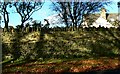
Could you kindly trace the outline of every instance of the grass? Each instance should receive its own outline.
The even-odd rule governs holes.
[[[21,52],[22,53],[20,57],[24,57],[28,56],[28,58],[26,59],[22,59],[18,58],[18,60],[15,60],[14,63],[9,63],[4,66],[4,68],[3,72],[18,72],[16,71],[25,72],[39,72],[43,71],[43,72],[47,71],[47,72],[51,71],[65,72],[67,71],[72,72],[81,72],[93,70],[98,70],[115,69],[120,64],[116,64],[118,63],[118,59],[120,52],[119,53],[120,49],[120,32],[116,29],[112,31],[110,30],[106,30],[100,31],[102,30],[89,31],[85,30],[81,31],[70,31],[66,32],[62,31],[53,32],[43,33],[41,39],[41,35],[38,37],[40,35],[34,36],[37,38],[40,38],[36,43],[19,43],[21,48],[19,48],[19,52]],[[91,61],[87,63],[83,63],[86,61]],[[33,36],[29,34],[28,34],[29,36],[28,37]],[[20,38],[18,39],[24,38],[24,36],[23,36]],[[26,33],[25,38],[27,38],[27,35]],[[7,48],[7,43],[5,47]],[[36,40],[35,37],[34,40]],[[6,61],[5,59],[4,63]],[[38,34],[40,33],[35,33]],[[3,49],[6,50],[8,49]],[[30,58],[32,57],[33,59]],[[113,62],[113,66],[112,64]],[[109,62],[110,61],[112,62]],[[96,64],[93,64],[94,63]]]

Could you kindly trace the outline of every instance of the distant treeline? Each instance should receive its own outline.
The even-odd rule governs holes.
[[[14,26],[9,26],[8,31],[9,32],[13,33],[16,32],[27,32],[27,33],[35,31],[78,31],[86,30],[89,31],[101,30],[105,31],[103,30],[114,30],[115,29],[120,31],[120,27],[114,28],[113,27],[109,28],[99,27],[98,28],[94,27],[87,27],[83,28],[83,27],[74,28],[74,30],[73,29],[73,27],[57,27],[59,26],[51,28],[44,26],[45,27],[38,26],[34,26],[32,27],[28,26],[21,29],[19,25],[18,24],[17,28],[12,27]],[[6,28],[1,28],[3,32],[8,32],[4,29]]]

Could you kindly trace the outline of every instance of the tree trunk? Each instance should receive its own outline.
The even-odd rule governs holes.
[[[8,31],[8,27],[9,19],[9,14],[8,16],[9,13],[7,11],[7,5],[5,3],[4,1],[3,11],[4,9],[3,16],[5,24],[6,31]]]
[[[5,18],[5,14],[4,13],[4,18],[5,26],[4,27],[7,32],[8,30],[8,21],[6,19],[8,18]]]
[[[23,30],[24,32],[24,22],[26,21],[22,20],[21,27],[20,26],[22,32]]]

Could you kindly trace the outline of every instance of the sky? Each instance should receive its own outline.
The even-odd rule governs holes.
[[[57,14],[50,8],[51,6],[50,7],[51,3],[49,0],[46,0],[46,1],[43,6],[40,10],[35,12],[34,14],[33,12],[32,18],[39,21],[42,21],[43,24],[43,20],[48,17],[52,15]],[[18,13],[12,13],[9,15],[10,21],[9,22],[9,26],[13,26],[16,27],[16,26],[21,24],[21,20],[20,22],[21,19]],[[108,13],[118,13],[117,1],[119,0],[114,0],[114,2],[109,6],[104,7],[106,8]],[[4,27],[4,22],[3,22],[1,23],[1,27]],[[10,10],[9,8],[10,13],[11,12],[13,12],[13,9]],[[3,18],[2,20],[3,21]]]

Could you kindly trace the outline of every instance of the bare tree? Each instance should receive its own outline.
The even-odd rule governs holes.
[[[112,2],[74,2],[74,0],[73,0],[70,2],[59,2],[60,1],[58,0],[58,2],[53,2],[52,1],[53,6],[52,9],[57,12],[61,14],[60,17],[64,20],[66,27],[70,26],[70,22],[71,20],[71,24],[73,28],[74,31],[74,27],[80,26],[83,21],[83,16],[85,15],[89,15],[89,14],[99,10],[101,8],[105,6],[103,5],[107,5]]]
[[[9,18],[9,13],[7,9],[11,3],[9,2],[1,2],[0,4],[1,10],[0,8],[0,12],[2,15],[4,20],[5,26],[5,27],[7,30],[8,32],[8,28]]]
[[[16,2],[12,5],[16,8],[17,13],[20,15],[21,19],[21,28],[25,27],[24,26],[24,23],[29,20],[31,19],[31,15],[36,11],[40,10],[42,8],[43,4],[43,2]]]

